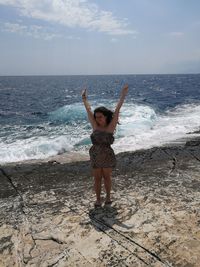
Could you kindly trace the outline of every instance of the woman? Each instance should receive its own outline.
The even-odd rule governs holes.
[[[105,204],[111,204],[110,191],[111,193],[111,178],[112,170],[116,164],[116,160],[114,152],[110,145],[114,142],[114,138],[113,134],[116,128],[118,122],[119,114],[120,109],[124,101],[126,95],[128,91],[128,85],[126,84],[122,90],[120,99],[115,109],[114,113],[106,108],[104,107],[99,107],[94,110],[94,114],[91,110],[90,105],[87,100],[86,89],[82,92],[82,99],[88,115],[88,118],[91,124],[93,129],[93,133],[91,135],[91,140],[93,145],[89,151],[91,163],[93,170],[94,181],[94,185],[96,197],[95,207],[101,207],[101,186],[102,176],[104,179],[104,184],[106,193],[106,197]]]

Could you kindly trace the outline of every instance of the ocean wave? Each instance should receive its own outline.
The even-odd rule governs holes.
[[[199,120],[200,112],[200,105],[192,104],[188,104],[186,105],[181,105],[171,110],[166,111],[164,114],[154,114],[153,110],[149,109],[144,106],[140,106],[140,110],[139,113],[132,111],[133,113],[129,117],[127,122],[127,117],[122,118],[122,124],[120,127],[119,132],[123,132],[123,136],[117,139],[114,145],[115,152],[130,151],[134,151],[140,149],[147,149],[155,146],[159,146],[179,140],[186,137],[189,132],[193,132],[199,130],[200,126]],[[129,109],[130,114],[132,109]],[[148,111],[147,113],[143,111]]]
[[[42,159],[69,151],[78,151],[88,153],[88,149],[91,144],[90,138],[91,128],[88,121],[84,107],[81,103],[71,105],[67,105],[48,114],[50,121],[39,125],[26,125],[6,126],[2,129],[0,137],[0,163],[14,162],[33,159]],[[120,122],[115,133],[115,142],[113,146],[116,153],[124,151],[134,151],[140,149],[145,149],[166,144],[187,136],[187,133],[199,130],[200,126],[199,120],[200,114],[200,105],[194,104],[181,105],[169,110],[164,113],[158,113],[153,107],[146,105],[142,105],[134,103],[125,103],[121,110],[120,117]],[[115,103],[109,103],[112,109]],[[56,122],[57,120],[61,121],[57,126]],[[108,104],[106,101],[100,104]],[[96,102],[91,104],[95,106]]]
[[[80,122],[87,119],[86,113],[84,107],[82,103],[75,103],[73,104],[64,106],[54,111],[48,113],[48,117],[51,122],[64,122],[69,124],[74,123]]]
[[[1,143],[0,157],[0,163],[16,162],[28,160],[33,159],[44,159],[54,155],[56,155],[69,151],[73,148],[73,145],[70,145],[71,141],[62,136],[60,137],[48,139],[46,137],[42,137],[32,138],[24,140],[18,140],[15,142],[11,144],[7,145],[3,143]]]

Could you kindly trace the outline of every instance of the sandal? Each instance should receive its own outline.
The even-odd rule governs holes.
[[[110,199],[109,201],[105,201],[105,205],[111,205],[112,203],[112,201]]]
[[[101,203],[95,202],[94,207],[96,208],[100,208],[101,207]]]

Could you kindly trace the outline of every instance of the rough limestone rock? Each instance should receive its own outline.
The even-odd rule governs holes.
[[[84,266],[88,267],[119,266],[141,267],[145,266],[162,267],[166,266],[183,267],[200,267],[200,143],[197,138],[194,142],[188,142],[184,145],[171,146],[129,153],[118,154],[118,165],[113,174],[113,204],[94,209],[93,181],[91,175],[90,166],[88,161],[69,163],[60,163],[56,161],[0,166],[0,179],[1,183],[0,192],[0,266],[39,266],[43,267],[52,266],[63,267]]]

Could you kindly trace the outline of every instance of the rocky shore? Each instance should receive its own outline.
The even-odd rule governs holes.
[[[65,163],[52,160],[48,162],[10,165],[5,165],[0,167],[0,261],[0,267],[21,266],[48,266],[65,267],[84,266],[88,267],[119,266],[141,267],[145,266],[160,267],[164,266],[185,267],[200,267],[200,139],[196,138],[180,145],[174,145],[118,154],[118,165],[113,174],[113,201],[112,205],[94,209],[93,181],[91,177],[90,165],[88,161]]]

